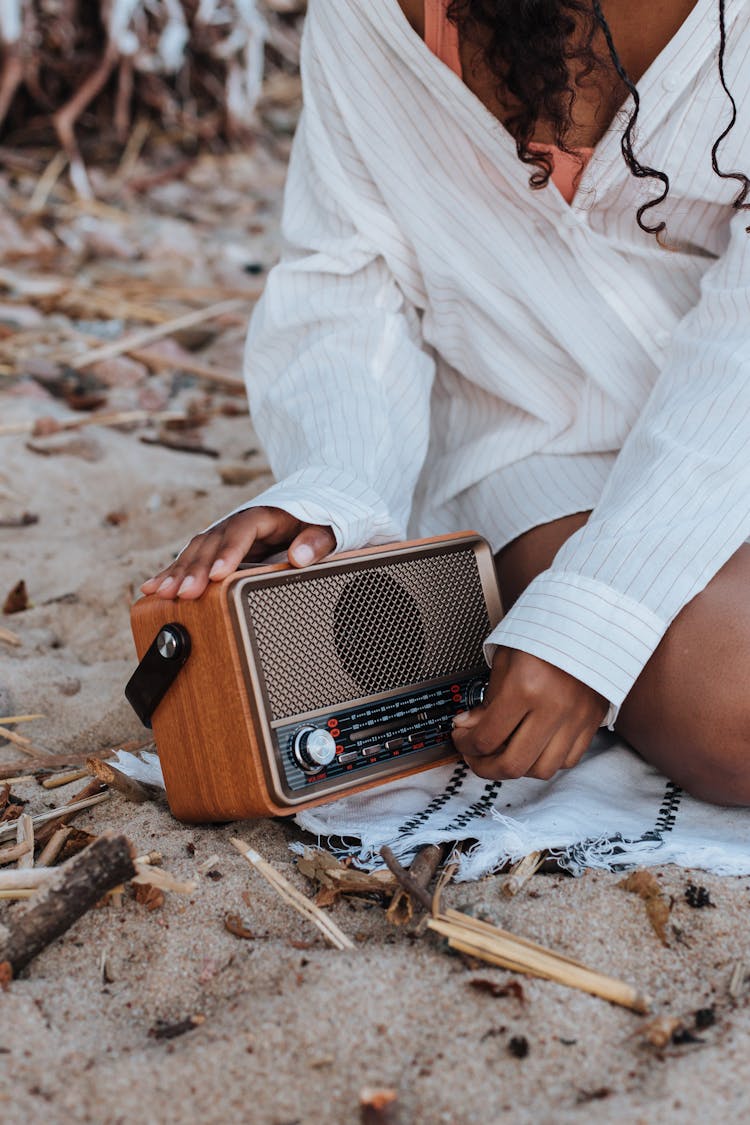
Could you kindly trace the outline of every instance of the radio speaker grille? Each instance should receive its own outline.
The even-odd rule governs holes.
[[[307,579],[296,576],[260,585],[247,584],[245,605],[255,637],[273,721],[429,680],[449,676],[483,666],[482,642],[491,629],[474,552],[464,549],[360,567]]]

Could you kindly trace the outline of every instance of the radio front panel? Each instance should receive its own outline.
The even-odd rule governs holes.
[[[391,766],[395,772],[410,764],[424,763],[443,758],[450,752],[452,721],[455,715],[481,702],[488,677],[486,665],[468,673],[428,687],[423,686],[380,700],[334,710],[298,721],[274,726],[273,737],[280,779],[287,795],[309,797],[342,783],[366,778],[374,773],[381,775]],[[308,752],[311,741],[320,748],[315,754]]]

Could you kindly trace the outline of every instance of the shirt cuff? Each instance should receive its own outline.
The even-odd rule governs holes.
[[[353,550],[369,544],[389,542],[405,538],[405,530],[389,512],[383,501],[374,490],[353,476],[342,471],[323,466],[307,468],[291,475],[236,508],[222,519],[256,506],[272,506],[282,509],[303,522],[331,526],[335,537],[337,551]]]
[[[638,602],[603,583],[577,574],[548,570],[533,580],[509,612],[487,638],[484,645],[485,657],[490,665],[498,645],[523,650],[560,668],[589,686],[607,699],[611,705],[603,723],[612,729],[624,700],[663,636],[669,624]]]

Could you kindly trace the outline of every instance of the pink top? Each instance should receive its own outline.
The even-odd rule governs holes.
[[[439,59],[463,79],[458,28],[446,15],[450,0],[425,0],[425,44]],[[571,153],[565,152],[550,144],[532,142],[528,147],[551,152],[553,161],[552,181],[568,204],[572,202],[583,170],[594,152],[593,148],[581,147]]]

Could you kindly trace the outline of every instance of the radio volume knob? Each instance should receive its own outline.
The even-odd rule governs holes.
[[[465,698],[467,707],[470,709],[480,706],[484,701],[487,686],[483,680],[473,680],[467,685]]]
[[[312,727],[304,727],[295,735],[293,743],[293,754],[298,764],[305,772],[316,773],[322,768],[327,766],[336,758],[336,743],[331,734],[325,729]]]

